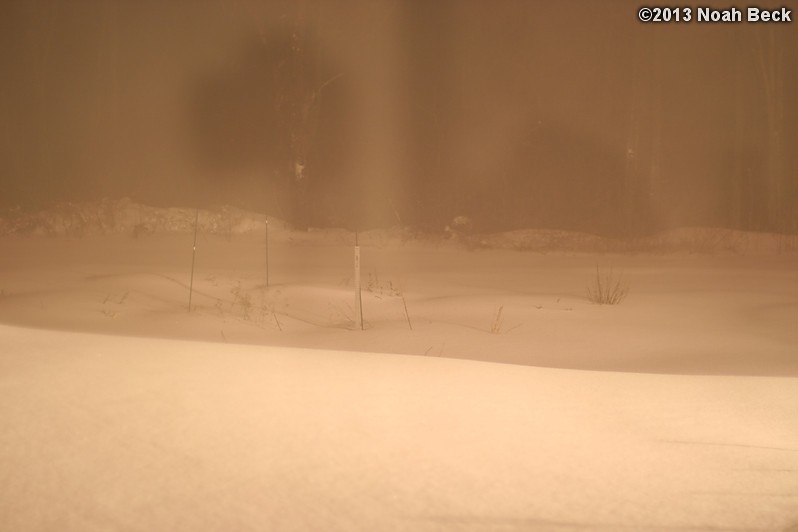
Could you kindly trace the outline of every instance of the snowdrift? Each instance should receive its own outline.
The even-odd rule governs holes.
[[[181,531],[256,530],[439,531],[510,530],[787,530],[798,523],[798,383],[795,378],[712,377],[623,374],[535,368],[435,358],[142,339],[0,327],[0,411],[4,428],[0,448],[0,529],[19,531]]]
[[[230,238],[234,235],[262,233],[268,220],[270,230],[275,231],[278,238],[289,238],[296,243],[305,242],[336,244],[351,244],[354,240],[353,232],[342,229],[331,228],[296,231],[286,222],[276,217],[247,211],[232,206],[220,206],[214,209],[160,208],[138,204],[128,199],[94,202],[64,203],[50,209],[32,213],[12,210],[0,215],[0,236],[61,236],[78,237],[101,234],[125,234],[137,237],[157,233],[193,233],[196,219],[198,232]],[[399,244],[430,244],[439,247],[450,243],[470,249],[506,249],[541,252],[561,251],[574,252],[672,252],[709,253],[727,252],[740,254],[753,253],[793,253],[798,251],[798,235],[758,233],[719,228],[687,227],[672,229],[653,235],[626,239],[609,238],[580,232],[545,229],[524,229],[491,234],[468,231],[446,231],[443,227],[440,234],[424,234],[404,226],[361,232],[360,244],[367,246],[383,246]]]

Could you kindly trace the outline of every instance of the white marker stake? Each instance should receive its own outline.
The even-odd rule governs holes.
[[[197,206],[195,217],[194,240],[192,250],[192,257],[189,292],[189,296],[188,309],[189,313],[191,312],[193,289],[193,285],[194,271],[196,251],[197,238],[198,226],[198,216],[199,210]]]
[[[356,321],[359,325],[360,329],[364,330],[363,321],[362,302],[361,291],[360,268],[360,248],[358,244],[358,237],[356,231],[355,236],[356,243],[354,249],[354,274],[355,296]]]
[[[268,217],[266,217],[265,234],[266,258],[266,288],[269,289],[269,222]]]

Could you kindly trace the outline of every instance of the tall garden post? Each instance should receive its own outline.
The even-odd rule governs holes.
[[[355,296],[356,322],[361,330],[364,330],[361,291],[360,258],[360,249],[358,239],[358,233],[356,230],[355,233],[354,262],[354,274]]]
[[[192,299],[193,291],[193,283],[195,263],[198,226],[198,222],[199,208],[197,208],[195,214],[194,237],[192,252],[192,258],[190,279],[189,294],[188,311],[191,312]]]
[[[266,258],[266,280],[265,282],[267,290],[269,287],[269,219],[267,215],[266,219],[265,230],[265,236]]]

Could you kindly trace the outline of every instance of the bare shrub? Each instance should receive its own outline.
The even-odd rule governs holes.
[[[233,296],[234,300],[231,308],[237,305],[240,309],[244,320],[250,320],[253,307],[251,296],[249,293],[242,291],[240,281],[239,281],[237,285],[230,290],[230,291]]]
[[[628,285],[624,282],[623,275],[614,273],[612,267],[603,271],[596,265],[596,275],[592,285],[587,288],[588,299],[593,303],[601,305],[613,305],[620,304],[625,298],[629,289]]]

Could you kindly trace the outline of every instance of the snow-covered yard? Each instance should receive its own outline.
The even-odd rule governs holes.
[[[768,249],[769,235],[752,237],[750,251],[694,253],[672,249],[632,253],[586,250],[521,252],[498,245],[532,234],[494,235],[475,248],[387,233],[364,235],[362,282],[365,331],[355,327],[351,235],[344,231],[298,232],[276,225],[271,237],[268,288],[265,284],[266,255],[262,227],[250,222],[244,230],[199,237],[191,312],[187,312],[191,234],[123,231],[52,237],[17,234],[0,239],[0,529],[18,531],[159,530],[792,530],[798,518],[798,255]],[[598,268],[621,275],[629,296],[618,306],[599,306],[585,297]]]

